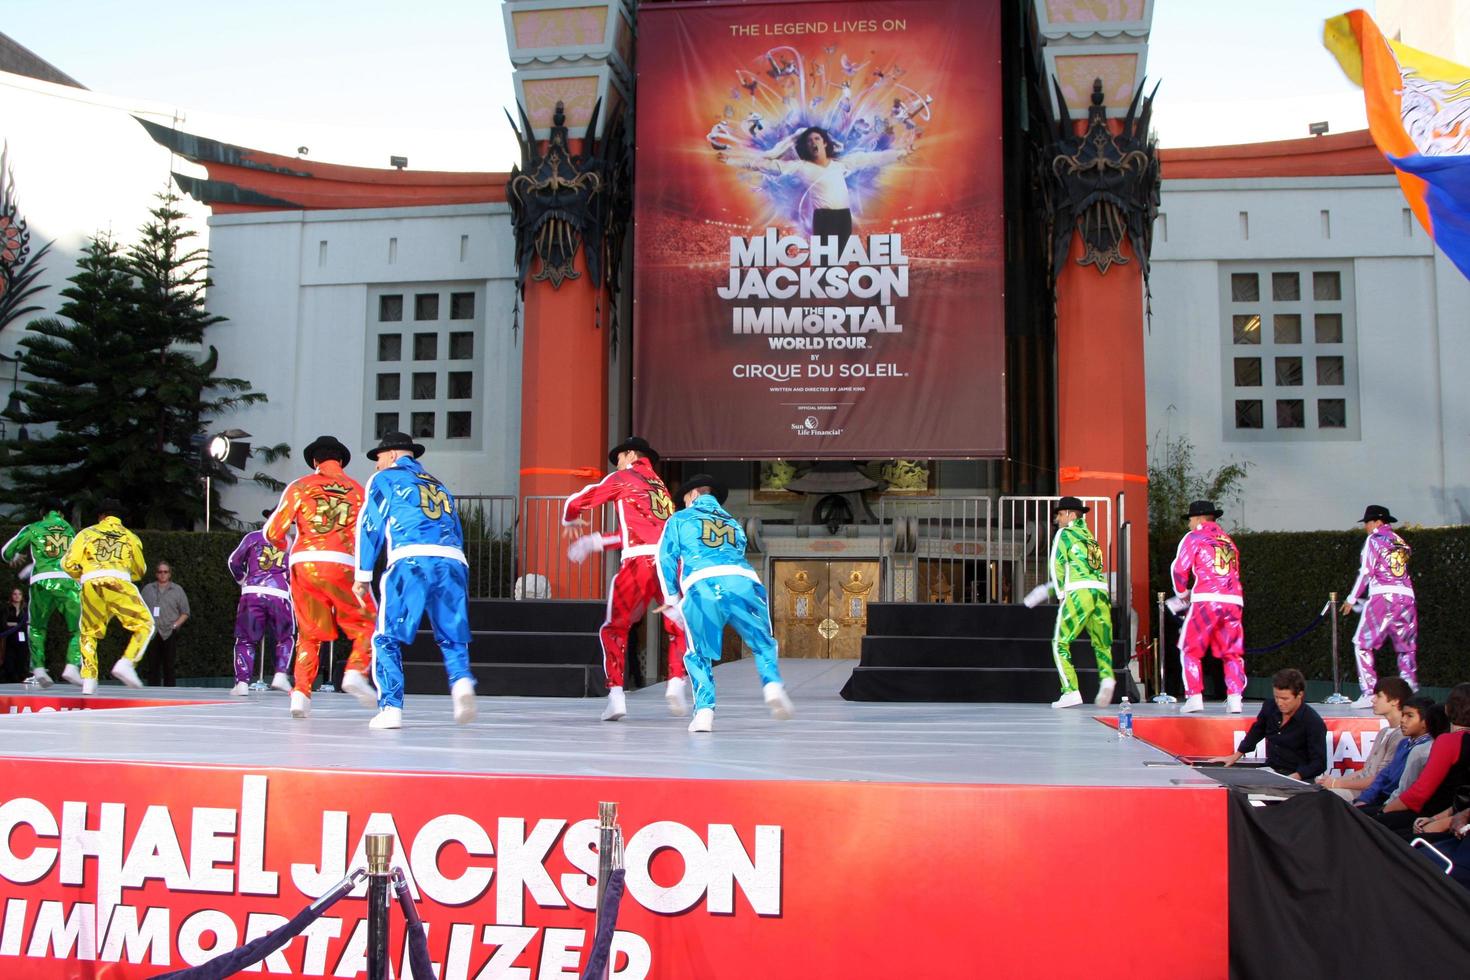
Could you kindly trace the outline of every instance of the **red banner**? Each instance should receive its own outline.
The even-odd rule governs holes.
[[[1175,977],[1184,962],[1195,976],[1224,976],[1228,969],[1225,793],[1207,790],[695,780],[594,779],[290,770],[0,759],[0,976],[134,980],[206,960],[275,928],[364,862],[364,833],[393,833],[396,859],[413,885],[440,978],[574,979],[585,958],[593,924],[598,800],[617,800],[626,840],[627,887],[614,944],[614,980],[720,978],[1062,976]],[[265,976],[361,976],[367,944],[362,894],[344,900],[263,965]],[[1188,875],[1078,873],[1104,865],[1121,828],[1149,829],[1152,844]],[[1181,908],[1191,909],[1190,927],[1151,931],[1147,958],[1116,956],[1120,909],[1133,922],[1165,922]],[[407,977],[401,924],[395,915],[390,947],[397,977]]]
[[[126,708],[148,708],[225,703],[220,701],[200,700],[183,700],[147,698],[68,695],[0,695],[0,715],[56,712],[60,711],[103,710]]]
[[[670,458],[928,458],[998,456],[1004,453],[1003,213],[999,4],[986,0],[845,1],[640,7],[635,214],[635,428]]]

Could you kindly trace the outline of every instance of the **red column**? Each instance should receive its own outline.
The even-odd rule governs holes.
[[[1147,440],[1143,332],[1144,328],[1142,268],[1125,241],[1123,251],[1127,264],[1114,263],[1106,274],[1076,263],[1083,253],[1081,239],[1074,234],[1069,258],[1057,285],[1057,349],[1059,494],[1109,497],[1125,492],[1125,518],[1132,522],[1131,584],[1141,640],[1149,631],[1147,477]]]
[[[608,329],[595,326],[599,293],[605,310],[609,301],[605,290],[592,286],[580,249],[574,266],[580,276],[553,288],[549,281],[527,280],[524,300],[520,459],[520,491],[522,499],[519,575],[546,575],[555,598],[596,597],[602,594],[596,563],[568,567],[560,534],[560,510],[554,503],[528,499],[548,495],[564,497],[597,477],[569,472],[580,468],[599,473],[607,471]]]

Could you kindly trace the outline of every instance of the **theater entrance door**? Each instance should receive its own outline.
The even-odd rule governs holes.
[[[837,659],[855,659],[860,657],[862,636],[866,633],[868,603],[878,597],[880,563],[876,561],[781,560],[773,563],[771,581],[771,615],[781,657]]]

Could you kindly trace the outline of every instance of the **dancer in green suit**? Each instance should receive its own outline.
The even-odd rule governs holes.
[[[62,678],[74,684],[81,684],[79,635],[80,609],[80,586],[60,565],[75,536],[75,529],[60,515],[64,505],[57,502],[50,506],[45,517],[23,528],[0,549],[0,559],[15,565],[25,561],[27,549],[33,565],[30,577],[30,614],[28,638],[33,676],[42,687],[50,687],[53,682],[45,667],[45,647],[49,624],[54,615],[61,615],[68,633],[67,664]]]
[[[1051,580],[1037,587],[1022,600],[1030,608],[1055,595],[1061,600],[1053,640],[1054,659],[1062,684],[1061,698],[1051,704],[1053,708],[1073,707],[1082,703],[1075,670],[1071,662],[1070,644],[1086,629],[1095,653],[1100,683],[1095,703],[1101,706],[1111,703],[1115,685],[1111,654],[1112,624],[1108,589],[1101,550],[1081,516],[1089,510],[1077,497],[1060,497],[1054,517],[1057,530],[1051,550]]]

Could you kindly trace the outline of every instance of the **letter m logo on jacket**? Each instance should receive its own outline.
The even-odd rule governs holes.
[[[710,548],[717,548],[723,545],[735,546],[737,541],[736,528],[727,522],[717,518],[703,518],[701,532],[701,541]]]

